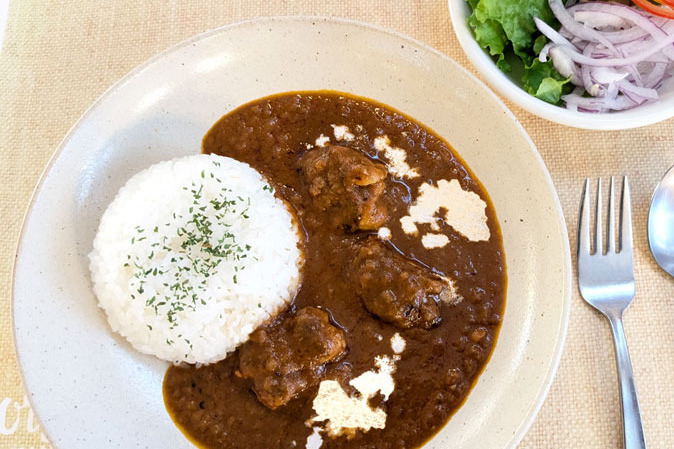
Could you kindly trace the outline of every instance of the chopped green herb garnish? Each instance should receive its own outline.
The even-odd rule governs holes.
[[[132,246],[148,239],[151,252],[145,256],[127,256],[125,267],[133,267],[131,283],[139,295],[149,292],[144,286],[153,277],[168,275],[162,284],[171,294],[143,298],[147,307],[151,308],[157,315],[165,316],[172,328],[178,325],[180,312],[187,310],[194,310],[198,304],[206,305],[209,298],[204,298],[208,285],[208,281],[216,272],[221,263],[226,260],[234,262],[233,283],[238,283],[237,273],[246,268],[243,261],[251,250],[251,245],[240,243],[235,235],[228,230],[232,225],[230,221],[239,217],[249,219],[248,210],[251,198],[234,195],[230,189],[221,188],[215,198],[206,199],[203,197],[204,185],[194,182],[182,189],[191,195],[192,203],[188,209],[190,214],[185,217],[174,212],[172,215],[174,222],[165,224],[166,228],[176,228],[174,235],[159,235],[159,226],[155,226],[152,233],[141,235],[145,230],[139,226],[135,227],[136,235],[131,240]],[[205,169],[201,174],[201,179],[209,178],[222,182]],[[191,278],[183,279],[183,273],[197,275],[200,279],[194,283]],[[173,341],[167,339],[167,344],[172,345]],[[274,190],[269,186],[265,186],[270,191]],[[192,342],[185,340],[190,347]]]

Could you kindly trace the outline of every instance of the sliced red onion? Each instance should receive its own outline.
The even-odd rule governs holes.
[[[650,41],[652,40],[642,39],[637,40],[619,45],[619,48],[623,55],[632,54],[645,48],[649,46],[654,42]],[[661,52],[659,52],[652,55],[647,58],[651,62],[669,62],[670,58],[665,55]]]
[[[645,103],[659,100],[657,90],[670,75],[670,69],[674,68],[674,21],[653,16],[647,12],[622,4],[599,2],[567,2],[566,7],[562,0],[548,0],[552,11],[562,25],[558,32],[538,18],[534,18],[537,27],[550,41],[539,54],[539,59],[546,62],[549,57],[561,76],[571,77],[571,82],[577,86],[571,94],[561,96],[568,109],[595,113],[626,110]]]
[[[580,54],[574,47],[574,46],[553,29],[538,18],[534,18],[538,29],[548,38],[559,45],[561,49],[567,52],[574,61],[580,64],[608,67],[613,66],[624,66],[637,63],[662,50],[666,47],[674,44],[674,34],[670,35],[663,39],[644,49],[642,52],[622,58],[615,58],[597,59]],[[565,40],[568,44],[562,44]]]
[[[618,87],[615,82],[613,82],[608,84],[607,90],[605,98],[607,99],[614,100],[618,97],[619,91]]]
[[[537,17],[534,17],[534,21],[536,25],[540,32],[553,42],[558,45],[564,45],[568,46],[573,47],[573,44],[568,40],[562,36],[556,31],[546,23]]]
[[[581,65],[580,68],[583,86],[588,93],[594,97],[603,96],[601,90],[601,86],[593,81],[590,66],[586,65]],[[585,48],[583,52],[584,54],[588,55],[592,54],[596,44],[588,44]],[[559,50],[564,53],[561,49]],[[567,57],[571,57],[567,55]]]
[[[561,35],[567,39],[572,40],[575,38],[576,38],[572,33],[563,27],[559,30],[560,35]]]
[[[674,21],[669,19],[661,18],[666,22],[659,25],[658,25],[662,30],[668,34],[672,34],[674,31]]]
[[[625,69],[631,76],[631,79],[634,84],[638,86],[643,87],[644,86],[642,74],[637,70],[637,64],[627,66],[621,68]]]
[[[573,45],[580,51],[584,50],[587,45],[593,45],[593,43],[588,41],[585,41],[579,38],[574,38],[572,41]]]
[[[641,28],[652,36],[657,40],[667,39],[668,34],[655,23],[651,17],[646,16],[640,11],[634,8],[625,5],[613,3],[593,2],[584,3],[578,4],[570,8],[571,12],[582,11],[596,11],[617,16],[627,20],[635,24],[636,26]],[[674,59],[674,48],[669,48],[665,50],[665,54]]]
[[[594,67],[590,69],[590,72],[593,80],[598,83],[603,84],[615,83],[616,82],[622,80],[627,77],[629,73],[625,71],[619,71],[615,69],[611,68],[599,67]]]
[[[599,13],[592,11],[576,11],[573,15],[574,20],[583,24],[588,27],[595,29],[595,30],[605,28],[619,30],[629,28],[630,22],[618,16]]]
[[[549,4],[552,11],[564,28],[574,35],[585,40],[597,42],[602,44],[613,51],[617,57],[617,51],[611,42],[594,29],[576,21],[566,8],[562,2],[562,0],[549,0]]]
[[[615,44],[620,44],[633,41],[644,38],[650,35],[650,34],[641,28],[634,26],[634,27],[618,31],[606,31],[600,32],[608,39]]]
[[[651,88],[635,86],[635,85],[624,80],[620,80],[616,82],[616,85],[621,92],[627,95],[629,94],[630,98],[642,98],[648,100],[657,100],[659,97],[657,92],[655,89]]]
[[[555,68],[562,76],[566,78],[571,77],[571,82],[575,85],[582,85],[581,74],[579,67],[575,64],[571,58],[567,56],[564,52],[558,49],[558,47],[553,44],[549,49],[549,53]]]
[[[585,97],[572,93],[561,97],[568,104],[572,104],[579,110],[581,109],[590,110],[598,112],[602,109],[609,110],[624,110],[632,108],[639,105],[626,97],[619,97],[613,100],[604,98]]]
[[[546,62],[548,59],[548,55],[550,50],[555,44],[552,42],[548,42],[541,50],[538,56],[539,61],[542,62]]]
[[[644,85],[655,89],[659,88],[666,77],[669,64],[660,63],[656,63],[644,81]]]

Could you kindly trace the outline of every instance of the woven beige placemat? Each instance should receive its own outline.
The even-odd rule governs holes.
[[[82,0],[61,1],[11,0],[5,42],[0,57],[0,216],[4,227],[0,237],[0,448],[49,448],[27,403],[13,348],[10,312],[12,262],[21,222],[33,188],[53,151],[75,121],[106,89],[143,60],[188,37],[214,27],[258,16],[309,14],[345,17],[378,24],[410,35],[442,51],[466,67],[470,67],[453,34],[446,1],[325,0],[269,1],[166,0],[97,2]],[[650,193],[667,167],[674,163],[674,120],[636,130],[617,132],[594,132],[577,130],[553,124],[512,107],[538,147],[550,171],[566,215],[572,249],[575,245],[575,227],[583,178],[627,174],[632,180],[635,221],[636,265],[638,297],[626,316],[626,327],[639,390],[646,433],[651,448],[674,448],[673,422],[674,410],[674,386],[671,375],[674,370],[674,281],[657,267],[647,251],[645,224]],[[606,322],[582,302],[575,287],[565,352],[550,394],[520,448],[614,449],[622,446],[617,385],[612,342]]]

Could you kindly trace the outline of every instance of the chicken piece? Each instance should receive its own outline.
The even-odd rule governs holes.
[[[374,162],[360,152],[343,146],[333,145],[314,149],[303,156],[300,162],[302,173],[309,187],[309,193],[319,213],[329,215],[335,227],[344,227],[348,230],[376,230],[388,220],[389,214],[381,198],[385,188],[384,181],[388,172],[384,165]]]
[[[306,389],[319,383],[325,370],[325,364],[337,361],[343,357],[346,351],[346,337],[344,331],[330,323],[328,313],[318,308],[307,307],[273,326],[256,330],[240,350],[239,377],[253,379],[253,390],[261,403],[273,410],[285,404]]]
[[[366,239],[358,250],[351,268],[351,276],[355,280],[356,292],[367,310],[381,319],[401,328],[421,327],[427,329],[440,323],[441,319],[439,305],[440,301],[448,301],[456,294],[451,284],[439,276],[388,248],[377,238],[371,237]]]

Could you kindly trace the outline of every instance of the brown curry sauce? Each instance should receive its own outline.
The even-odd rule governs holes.
[[[353,448],[418,448],[440,430],[465,399],[490,356],[500,326],[506,291],[506,267],[501,234],[493,206],[484,188],[446,142],[409,117],[375,102],[336,91],[285,93],[253,101],[223,116],[203,138],[203,152],[227,156],[247,163],[265,175],[278,194],[294,208],[306,234],[302,283],[291,308],[267,326],[272,326],[304,307],[315,306],[328,312],[332,322],[346,332],[347,354],[327,367],[323,378],[339,379],[347,392],[349,380],[373,368],[375,355],[391,354],[391,337],[398,332],[407,343],[394,375],[395,389],[386,402],[381,395],[370,399],[370,406],[379,406],[387,412],[386,427],[334,438],[323,435],[322,449]],[[458,304],[440,304],[440,323],[427,329],[421,327],[401,328],[381,320],[365,309],[348,274],[360,244],[372,232],[334,227],[331,216],[304,213],[311,208],[307,184],[301,173],[299,161],[320,134],[331,137],[331,143],[355,149],[376,162],[375,137],[386,134],[394,146],[405,149],[409,166],[417,168],[421,176],[414,179],[385,178],[386,188],[382,198],[389,216],[385,225],[392,231],[389,247],[417,265],[452,279],[462,299]],[[313,386],[274,411],[262,405],[251,388],[251,380],[238,377],[240,350],[218,363],[198,368],[190,365],[169,367],[164,382],[164,401],[174,421],[193,442],[205,448],[303,448],[313,429],[304,423],[315,414],[311,405],[319,387]],[[445,224],[441,231],[450,238],[448,246],[429,250],[422,245],[419,236],[406,235],[398,222],[405,215],[422,182],[434,183],[441,179],[458,180],[462,188],[476,193],[486,202],[490,240],[473,243]],[[336,141],[331,125],[346,125],[355,136],[353,142]],[[421,233],[429,225],[419,225]]]

